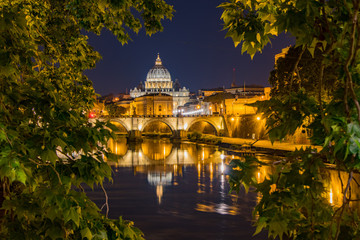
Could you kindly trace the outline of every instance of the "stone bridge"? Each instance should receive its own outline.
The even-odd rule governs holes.
[[[135,116],[125,117],[111,118],[110,121],[112,122],[121,124],[126,130],[129,134],[129,138],[134,138],[141,137],[141,133],[147,125],[156,122],[161,122],[166,124],[171,130],[174,138],[179,138],[186,137],[186,133],[192,125],[198,122],[205,122],[211,125],[216,131],[216,135],[220,136],[227,135],[227,130],[225,118],[222,116],[216,115],[184,116],[168,116]]]

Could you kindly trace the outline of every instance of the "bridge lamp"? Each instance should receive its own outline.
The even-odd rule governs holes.
[[[260,116],[257,116],[256,120],[257,119],[259,121],[261,119]]]
[[[141,130],[142,126],[141,123],[138,127],[138,130]]]
[[[232,116],[231,121],[234,121],[234,117],[233,118]]]
[[[184,130],[186,130],[188,126],[188,124],[186,122],[184,125]]]
[[[200,109],[200,105],[197,105],[197,109]]]

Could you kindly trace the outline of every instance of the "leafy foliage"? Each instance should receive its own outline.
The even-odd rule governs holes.
[[[172,8],[163,1],[135,0],[116,1],[103,0],[95,1],[16,0],[0,2],[0,115],[0,175],[4,200],[2,204],[3,215],[1,221],[0,237],[4,239],[142,239],[143,234],[127,220],[109,220],[85,194],[82,189],[81,184],[101,186],[105,178],[111,178],[111,170],[105,160],[111,156],[106,146],[109,139],[114,137],[110,131],[112,124],[88,120],[86,113],[92,108],[95,100],[95,93],[91,83],[82,72],[87,69],[93,68],[101,56],[88,45],[84,31],[89,31],[99,34],[103,28],[107,28],[115,34],[122,44],[130,40],[128,30],[139,31],[142,21],[136,16],[141,16],[146,30],[149,35],[162,30],[161,20],[172,16]]]
[[[246,157],[244,161],[234,160],[229,164],[232,168],[230,175],[230,183],[233,190],[238,190],[243,186],[247,191],[250,187],[255,187],[255,190],[261,198],[254,210],[253,214],[256,219],[257,228],[254,234],[259,233],[262,229],[267,229],[269,237],[276,237],[288,239],[334,239],[338,235],[340,239],[355,239],[359,238],[359,234],[356,229],[359,222],[356,212],[352,211],[351,208],[339,208],[342,212],[342,221],[338,223],[339,212],[328,202],[328,185],[326,182],[327,177],[324,171],[325,167],[321,154],[316,153],[311,149],[307,149],[299,151],[287,156],[287,158],[275,165],[260,161],[253,157]],[[254,177],[260,168],[265,168],[272,173],[262,180]],[[338,227],[342,229],[342,232],[337,232]],[[299,155],[303,156],[299,162]]]
[[[318,0],[291,0],[287,1],[273,0],[268,1],[238,0],[231,0],[220,5],[224,9],[222,17],[228,37],[232,38],[236,46],[242,42],[242,52],[247,52],[252,57],[281,32],[287,32],[296,38],[296,48],[290,48],[284,59],[279,59],[269,80],[273,86],[272,97],[269,101],[254,104],[267,120],[267,128],[271,141],[280,140],[301,127],[313,135],[309,138],[313,144],[322,145],[323,149],[318,154],[313,150],[295,152],[293,160],[287,159],[275,173],[263,182],[274,187],[269,195],[269,185],[264,191],[265,186],[249,181],[243,176],[234,180],[234,187],[244,183],[254,185],[263,197],[254,212],[259,216],[256,220],[257,232],[264,228],[268,229],[270,236],[288,237],[292,239],[357,239],[359,219],[354,211],[350,211],[350,202],[354,201],[349,193],[350,185],[354,182],[353,173],[359,170],[360,162],[360,122],[359,83],[360,66],[359,17],[360,1]],[[343,195],[342,204],[331,208],[323,201],[322,194],[324,187],[321,177],[321,161],[334,164],[339,171],[347,172],[349,177],[341,190]],[[308,204],[317,210],[311,213],[304,203]],[[313,202],[303,199],[299,193],[310,197]],[[308,176],[303,174],[314,168]],[[242,164],[238,163],[234,167],[241,168]],[[309,182],[303,183],[305,175]]]
[[[292,92],[298,92],[302,87],[309,96],[318,96],[317,88],[320,84],[319,77],[321,68],[321,64],[324,58],[320,49],[315,49],[314,59],[311,55],[309,51],[304,51],[299,47],[289,47],[287,50],[286,55],[277,59],[274,70],[270,72],[269,82],[272,87],[271,92],[271,96],[281,98],[282,96],[286,97]],[[328,97],[337,86],[335,84],[337,79],[336,72],[338,67],[336,61],[332,65],[328,66],[324,69],[323,85],[324,89],[322,99],[328,99]],[[295,65],[297,69],[294,69]]]
[[[119,106],[113,103],[106,105],[106,108],[109,114],[110,119],[112,117],[119,117],[121,115],[126,113],[126,108],[125,108],[121,106]]]

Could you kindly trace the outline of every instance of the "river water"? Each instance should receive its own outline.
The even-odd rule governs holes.
[[[133,220],[136,226],[144,232],[146,239],[151,240],[205,239],[209,240],[214,239],[220,240],[235,239],[267,239],[267,233],[252,236],[256,229],[252,225],[252,211],[259,197],[254,192],[245,193],[243,189],[239,194],[231,193],[226,174],[226,165],[232,158],[241,158],[241,153],[232,152],[221,150],[216,146],[189,143],[173,144],[167,139],[146,139],[140,144],[128,145],[123,137],[115,142],[110,142],[110,147],[118,156],[117,162],[113,163],[113,182],[105,184],[109,200],[110,209],[109,218],[117,218],[122,215],[124,219]],[[103,192],[98,188],[87,194],[99,206],[103,205],[105,200]],[[256,177],[260,180],[266,176],[267,168],[260,169]],[[335,196],[336,189],[330,189],[329,194],[329,201],[334,201]],[[275,156],[257,155],[263,160],[274,160]]]

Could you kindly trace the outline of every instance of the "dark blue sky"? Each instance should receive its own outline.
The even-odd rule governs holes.
[[[102,95],[124,92],[137,86],[140,81],[145,82],[148,70],[154,66],[157,53],[159,53],[164,65],[169,71],[173,80],[178,79],[181,86],[185,86],[194,92],[201,88],[230,87],[233,77],[233,68],[236,68],[236,81],[237,85],[243,85],[244,81],[248,84],[257,84],[268,86],[268,76],[274,65],[274,55],[280,52],[282,48],[287,47],[295,41],[290,37],[283,35],[272,40],[272,45],[268,45],[261,54],[256,54],[252,61],[248,54],[241,55],[241,47],[235,48],[231,38],[225,38],[226,31],[222,31],[221,9],[215,8],[223,1],[217,0],[169,0],[168,3],[174,6],[175,12],[172,21],[164,21],[164,31],[148,37],[143,28],[138,35],[132,34],[133,41],[123,47],[110,32],[104,30],[100,36],[90,35],[89,42],[104,58],[97,64],[96,68],[87,72],[89,79],[93,81],[96,92]]]

